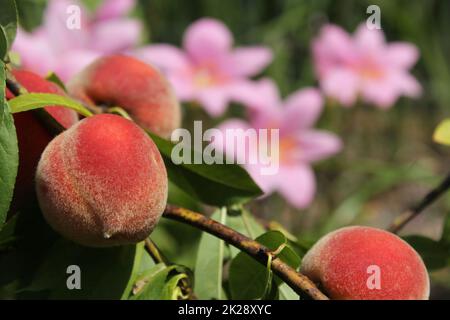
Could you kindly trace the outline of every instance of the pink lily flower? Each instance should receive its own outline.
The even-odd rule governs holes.
[[[369,30],[365,24],[360,24],[353,37],[337,25],[327,25],[322,28],[319,37],[313,41],[312,46],[316,72],[322,89],[325,95],[335,99],[344,106],[349,107],[355,104],[359,96],[365,101],[383,109],[391,108],[400,96],[417,97],[421,94],[421,87],[418,82],[409,72],[419,58],[418,48],[412,44],[404,42],[398,42],[386,43],[383,32],[377,29]]]
[[[255,85],[255,94],[261,96],[259,102],[255,100],[248,103],[259,103],[259,106],[254,106],[250,123],[239,119],[231,119],[223,123],[219,128],[223,134],[227,129],[279,129],[279,140],[278,157],[279,161],[278,172],[272,175],[263,174],[261,168],[265,165],[260,163],[243,165],[252,177],[267,195],[277,190],[292,206],[299,208],[307,208],[313,200],[316,190],[316,183],[314,173],[311,164],[334,155],[342,149],[342,142],[335,134],[312,128],[322,112],[323,100],[318,90],[313,88],[306,88],[295,92],[282,101],[276,86],[271,80],[264,79]],[[248,147],[237,150],[231,148],[225,137],[223,141],[214,141],[217,147],[225,151],[226,155],[238,159],[249,159],[257,156],[258,149]]]
[[[22,66],[44,76],[53,70],[62,80],[69,80],[72,76],[101,55],[124,52],[137,45],[141,34],[141,26],[139,21],[124,17],[135,4],[135,0],[105,0],[95,13],[90,14],[78,0],[50,0],[45,12],[42,25],[30,33],[19,28],[12,50],[20,54]],[[77,6],[80,10],[80,28],[69,28],[67,24],[74,12],[70,10],[71,6]]]
[[[272,53],[270,49],[261,46],[253,47],[232,48],[233,38],[228,28],[220,21],[208,18],[203,18],[190,25],[185,32],[183,40],[183,50],[167,44],[156,44],[134,51],[135,55],[145,61],[156,65],[161,68],[173,85],[180,100],[185,101],[195,101],[200,103],[211,116],[219,116],[226,110],[227,104],[231,101],[239,101],[243,90],[252,90],[251,82],[248,78],[261,72],[272,60]]]

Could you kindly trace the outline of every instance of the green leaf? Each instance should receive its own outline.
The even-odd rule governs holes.
[[[433,136],[433,140],[438,143],[445,145],[450,146],[450,119],[445,119],[437,126],[434,132]]]
[[[108,248],[90,248],[77,245],[64,239],[60,239],[53,246],[43,259],[43,263],[40,265],[30,286],[26,287],[23,291],[47,291],[49,299],[120,299],[126,289],[130,279],[133,275],[136,252],[136,245],[132,245]],[[68,290],[66,281],[69,276],[66,272],[69,265],[76,265],[80,267],[81,273],[81,290]]]
[[[268,280],[270,279],[270,274],[266,268],[242,251],[233,260],[230,267],[229,283],[231,294],[233,299],[257,299],[262,298],[266,290]],[[260,243],[273,251],[278,249],[282,245],[287,245],[287,238],[280,231],[270,231],[255,239]],[[300,258],[289,246],[285,246],[277,257],[295,269],[299,267],[300,263]],[[275,276],[272,285],[274,287],[282,284],[282,280]],[[291,293],[284,291],[284,298],[289,298]]]
[[[196,200],[191,197],[191,195],[170,180],[169,179],[168,196],[168,203],[186,208],[195,211],[201,211],[201,209]]]
[[[243,234],[252,239],[255,239],[264,233],[265,233],[265,229],[253,216],[250,212],[243,208],[237,210],[232,210],[232,212],[228,214],[226,222],[227,226]],[[230,247],[231,258],[233,258],[241,251],[230,244],[229,249]]]
[[[6,56],[14,41],[16,35],[17,29],[18,16],[17,11],[16,5],[14,0],[2,0],[0,14],[0,59],[2,59]]]
[[[8,51],[8,42],[6,32],[4,28],[0,24],[0,60],[4,60],[3,59],[6,55]]]
[[[299,300],[300,298],[298,294],[290,287],[285,283],[282,283],[279,287],[279,299],[282,300]]]
[[[9,209],[13,194],[18,165],[18,148],[16,132],[13,118],[9,110],[8,104],[5,100],[5,65],[0,60],[0,229],[1,229],[6,218]]]
[[[54,94],[38,93],[30,93],[18,96],[9,101],[12,113],[15,113],[27,111],[35,109],[43,108],[47,106],[57,105],[67,107],[72,109],[76,111],[82,115],[86,117],[92,116],[92,113],[82,105],[68,97],[58,95]]]
[[[180,273],[170,278],[170,279],[166,284],[163,289],[161,299],[164,300],[178,300],[178,298],[183,296],[182,293],[181,289],[179,285],[181,280],[189,278],[186,274],[182,273]]]
[[[46,77],[45,79],[56,84],[57,85],[66,92],[67,92],[67,89],[63,81],[59,78],[57,74],[53,72],[50,72]]]
[[[184,190],[194,198],[203,203],[216,206],[226,206],[238,203],[243,203],[262,194],[261,190],[255,183],[244,169],[238,165],[234,164],[185,164],[175,165],[171,159],[171,155],[174,144],[153,134],[148,133],[156,144],[164,159],[168,173],[169,179],[181,189]],[[196,151],[186,148],[191,155],[192,160]]]
[[[145,300],[149,298],[155,298],[160,296],[163,289],[165,280],[170,270],[164,263],[159,263],[141,273],[133,281],[132,293],[129,297],[130,300]],[[155,282],[158,278],[162,280],[160,286]],[[150,287],[148,286],[151,281],[154,284]],[[162,272],[165,272],[163,277]]]
[[[16,214],[11,217],[4,225],[0,232],[0,250],[1,250],[7,247],[11,244],[16,240],[15,230],[17,221],[18,219],[18,215]]]
[[[170,272],[176,268],[173,266],[167,267],[161,264],[155,265],[155,267],[138,279],[138,284],[140,280],[145,283],[144,287],[135,295],[130,298],[132,300],[159,300],[163,297],[163,292],[166,282],[166,280]]]
[[[136,250],[134,259],[133,266],[129,280],[127,285],[121,297],[122,300],[127,299],[130,294],[134,284],[138,276],[141,269],[141,262],[144,254],[146,254],[144,247],[146,243],[142,242],[141,242],[136,245]]]
[[[224,299],[223,295],[222,280],[223,269],[224,249],[224,241],[207,233],[203,233],[199,245],[195,269],[195,292],[199,299],[215,299],[220,300]],[[227,214],[225,209],[215,211],[211,218],[225,225],[227,218]]]
[[[422,258],[426,266],[429,271],[440,269],[445,267],[448,265],[449,261],[448,253],[450,252],[450,246],[444,244],[440,242],[421,236],[407,236],[403,238],[417,251]]]
[[[21,27],[25,28],[28,31],[32,31],[36,27],[41,25],[43,13],[47,4],[47,0],[16,0],[17,9],[18,9]]]

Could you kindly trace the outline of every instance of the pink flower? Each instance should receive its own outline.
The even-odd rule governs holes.
[[[211,116],[220,116],[226,109],[227,105],[231,100],[240,101],[240,95],[245,89],[251,90],[249,77],[256,75],[269,64],[272,58],[272,52],[266,47],[254,47],[232,48],[233,40],[231,33],[225,25],[219,21],[208,18],[203,18],[190,25],[184,35],[183,43],[184,51],[168,44],[156,44],[136,51],[135,55],[147,62],[153,63],[161,68],[173,85],[180,100],[185,101],[198,101]]]
[[[106,0],[94,14],[90,14],[81,4],[78,0],[50,0],[45,12],[43,25],[35,29],[32,33],[28,33],[20,28],[12,49],[20,54],[22,66],[37,73],[44,75],[51,71],[57,73],[63,80],[67,80],[99,56],[106,54],[123,52],[137,45],[141,32],[141,24],[136,20],[122,17],[134,6],[134,0]],[[76,12],[71,10],[76,6],[81,10],[81,21],[80,28],[72,28],[71,22],[75,21]]]
[[[390,108],[400,96],[418,97],[421,92],[421,86],[413,76],[409,73],[409,69],[415,64],[419,56],[418,49],[410,43],[400,42],[386,43],[383,32],[376,29],[370,30],[363,24],[358,27],[353,37],[338,26],[332,25],[327,25],[323,27],[318,38],[313,41],[312,47],[317,75],[322,89],[326,95],[335,99],[343,105],[348,107],[354,105],[359,96],[365,101],[384,109]]]
[[[263,174],[261,169],[265,164],[244,164],[245,168],[266,194],[277,191],[286,198],[289,203],[298,208],[306,208],[312,201],[316,191],[316,185],[315,178],[311,163],[327,158],[339,152],[342,146],[341,141],[337,136],[331,133],[314,129],[313,126],[322,112],[323,100],[317,89],[309,88],[299,90],[290,95],[285,101],[281,101],[277,88],[271,80],[263,79],[255,87],[255,93],[261,97],[260,102],[252,101],[261,105],[254,107],[251,119],[249,123],[242,120],[232,119],[223,123],[219,128],[224,134],[227,129],[279,129],[279,141],[278,156],[279,162],[278,173],[271,175]],[[232,156],[236,159],[249,159],[257,153],[257,149],[248,147],[237,150],[232,150],[229,141],[215,141],[217,148],[222,148],[228,156]]]

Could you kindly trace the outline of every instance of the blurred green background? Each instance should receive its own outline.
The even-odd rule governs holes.
[[[426,0],[381,1],[343,0],[338,1],[324,0],[194,0],[188,1],[140,0],[133,14],[142,18],[146,26],[146,33],[142,43],[161,42],[180,45],[185,28],[196,19],[207,16],[221,19],[233,32],[236,44],[263,44],[274,50],[274,61],[263,75],[274,78],[283,96],[305,86],[317,86],[313,70],[310,43],[324,23],[332,22],[351,32],[368,17],[366,10],[369,5],[375,4],[381,7],[381,25],[388,41],[407,41],[419,46],[421,57],[413,72],[424,88],[423,96],[416,100],[402,98],[391,110],[383,111],[364,104],[346,109],[328,103],[318,126],[337,133],[344,141],[344,150],[338,155],[315,166],[318,183],[317,196],[311,207],[300,211],[287,206],[284,200],[276,195],[251,204],[249,208],[254,215],[266,222],[277,221],[301,239],[314,240],[327,231],[349,224],[362,224],[386,228],[395,216],[421,199],[427,191],[438,183],[449,172],[450,149],[432,142],[433,130],[442,119],[450,115],[450,1]],[[199,234],[191,228],[164,221],[164,226],[157,229],[154,239],[171,259],[192,266]],[[450,208],[450,196],[445,196],[405,228],[401,234],[418,234],[439,240],[444,219]],[[39,24],[39,16],[34,14],[45,6],[45,1],[26,0],[21,2],[20,12],[24,27],[30,29]],[[449,267],[433,272],[432,298],[450,298],[450,274]],[[191,120],[201,118],[214,127],[222,119],[211,121],[202,110],[185,107],[185,126],[189,128]],[[233,105],[227,116],[240,114],[242,108]],[[93,9],[99,1],[85,1]],[[193,241],[185,241],[188,236]]]

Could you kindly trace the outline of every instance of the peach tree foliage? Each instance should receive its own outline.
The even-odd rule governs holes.
[[[78,103],[68,98],[50,94],[24,94],[6,103],[4,95],[6,84],[6,65],[9,61],[8,51],[13,41],[17,24],[17,16],[14,1],[10,1],[1,14],[1,56],[5,57],[1,63],[0,81],[1,85],[0,150],[1,198],[0,266],[2,270],[0,278],[1,293],[2,297],[24,298],[29,297],[67,298],[175,299],[185,296],[180,288],[185,279],[191,285],[195,283],[200,295],[205,298],[213,298],[214,290],[209,293],[205,288],[215,288],[216,293],[222,291],[222,283],[215,275],[222,269],[224,261],[232,258],[227,251],[233,251],[233,257],[237,254],[236,249],[232,249],[220,240],[208,241],[206,233],[200,241],[198,255],[207,257],[198,260],[196,266],[197,270],[195,280],[193,272],[184,267],[170,264],[156,263],[145,252],[143,243],[105,249],[95,249],[79,246],[57,236],[42,219],[37,206],[29,212],[19,212],[6,219],[12,194],[18,163],[18,150],[12,113],[41,109],[47,105],[61,105],[74,110],[85,116],[91,116],[90,112]],[[248,215],[238,207],[228,219],[226,206],[241,204],[261,194],[260,190],[243,169],[234,165],[221,166],[209,165],[186,165],[176,166],[170,161],[171,143],[159,137],[152,135],[166,163],[170,182],[169,202],[196,208],[202,203],[224,208],[221,212],[221,221],[227,224],[234,224],[235,228],[252,237],[264,231],[249,215],[246,219],[245,228],[242,215]],[[67,275],[65,269],[75,261],[83,271],[82,290],[68,290],[66,284]],[[261,266],[263,281],[271,272]],[[53,75],[50,79],[59,85],[59,80]]]
[[[29,211],[16,213],[7,219],[18,163],[18,146],[12,113],[41,109],[48,105],[61,105],[74,110],[85,116],[90,116],[91,112],[77,102],[69,98],[50,94],[24,94],[7,102],[4,95],[9,61],[8,51],[14,39],[17,26],[17,9],[13,0],[6,0],[0,12],[0,122],[0,298],[106,298],[139,300],[144,299],[173,299],[188,298],[186,287],[191,287],[196,297],[203,299],[299,299],[298,295],[270,270],[257,263],[244,253],[221,240],[204,232],[182,240],[190,243],[191,247],[186,254],[196,257],[194,264],[186,267],[176,259],[155,262],[146,251],[144,243],[101,249],[83,247],[61,238],[45,222],[36,205],[31,205]],[[263,193],[244,169],[236,165],[173,164],[170,157],[173,143],[148,132],[157,146],[165,162],[169,179],[169,203],[201,211],[202,205],[217,207],[212,218],[253,239],[278,253],[277,257],[293,268],[300,267],[301,258],[310,245],[283,231],[266,231],[242,205]],[[448,255],[450,248],[450,219],[447,218],[442,237],[438,242],[418,235],[405,238],[422,256],[429,270],[439,269],[449,264]],[[181,234],[184,228],[175,222],[171,224],[161,221],[151,236],[163,250],[170,246],[164,242],[170,232]],[[82,290],[67,290],[67,267],[75,263],[82,269]],[[51,75],[48,80],[61,84],[57,76]],[[224,276],[224,265],[229,265],[228,276]]]

